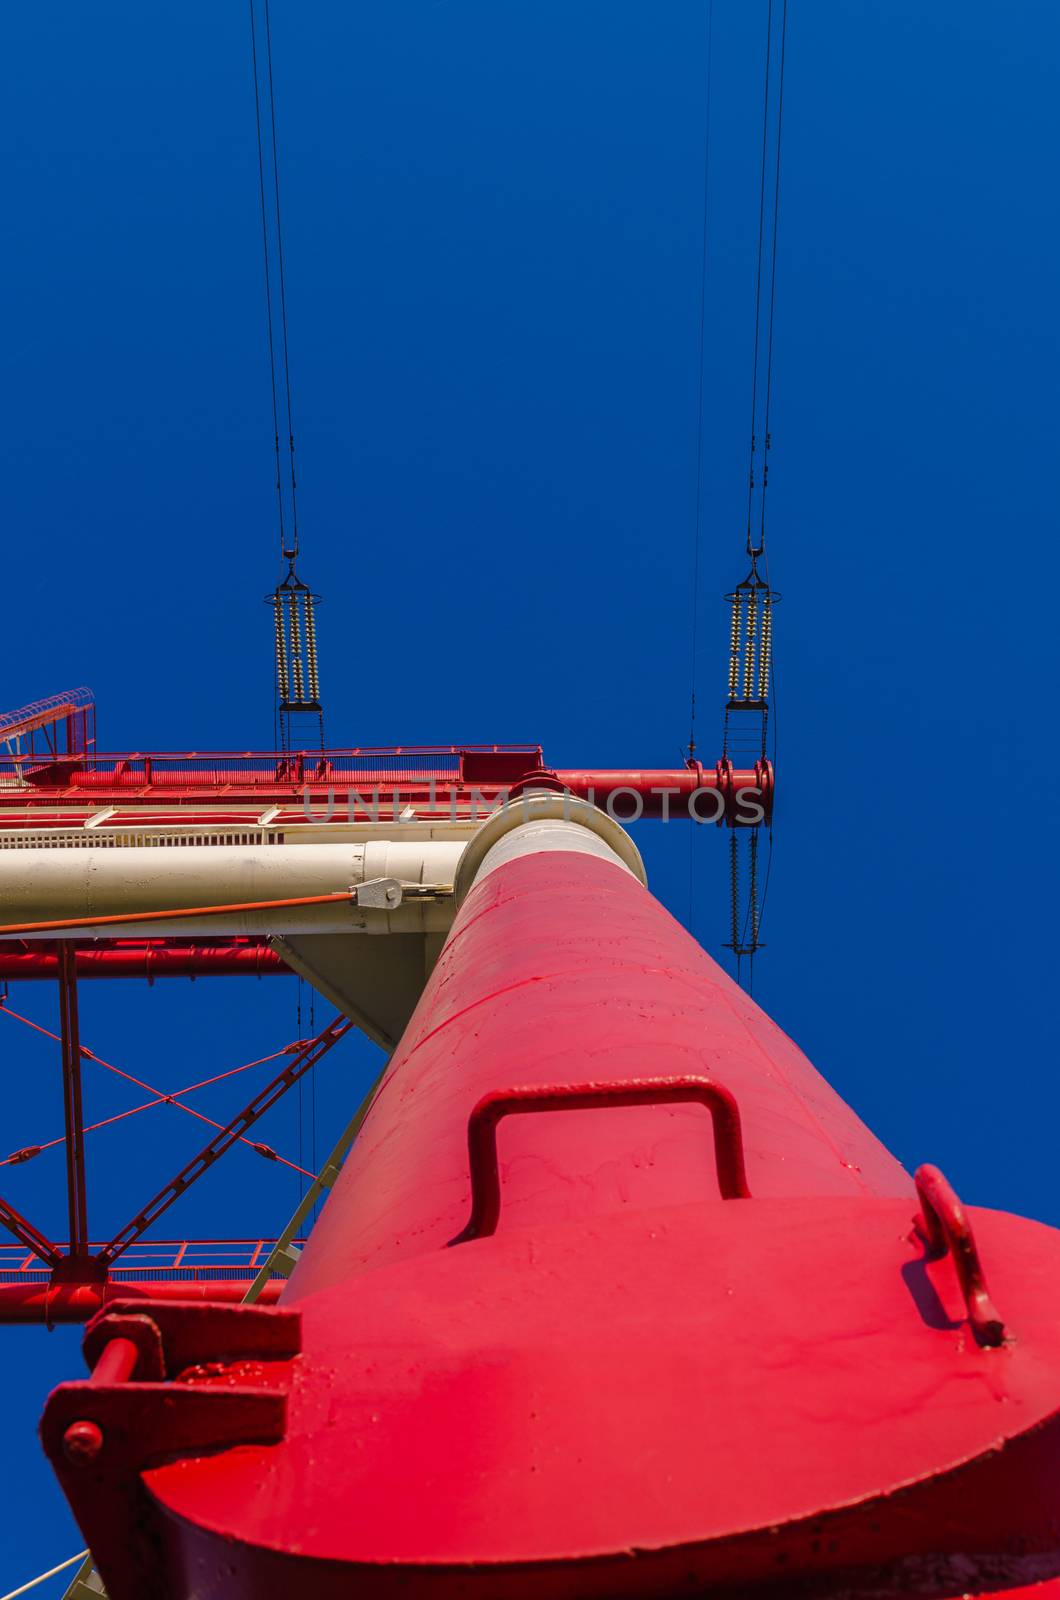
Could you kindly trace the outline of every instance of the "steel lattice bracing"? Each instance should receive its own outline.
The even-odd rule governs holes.
[[[168,1270],[146,1266],[142,1254],[130,1272],[118,1266],[177,1200],[237,1142],[269,1161],[284,1163],[312,1181],[316,1176],[249,1135],[260,1118],[315,1066],[352,1027],[344,1017],[333,1020],[314,1038],[296,1041],[265,1056],[168,1093],[107,1061],[81,1043],[77,1023],[77,987],[72,946],[61,943],[58,956],[60,1029],[57,1033],[2,1004],[0,1014],[6,1021],[23,1024],[59,1043],[63,1087],[64,1135],[18,1148],[0,1160],[0,1166],[16,1169],[57,1145],[64,1152],[70,1235],[65,1247],[48,1238],[7,1199],[0,1198],[0,1225],[22,1245],[22,1256],[0,1260],[0,1321],[80,1321],[90,1316],[124,1284],[140,1292],[148,1281],[154,1294],[219,1302],[239,1301],[261,1268],[259,1247],[241,1275],[229,1262],[213,1273],[186,1259],[188,1246],[181,1247]],[[216,1130],[199,1152],[109,1239],[101,1244],[89,1244],[84,1134],[160,1106],[175,1109]],[[279,1059],[287,1061],[227,1123],[220,1123],[186,1102],[195,1091]],[[81,1068],[86,1061],[153,1096],[86,1128],[82,1111]]]

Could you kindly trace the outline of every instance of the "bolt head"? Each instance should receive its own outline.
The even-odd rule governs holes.
[[[92,1464],[98,1457],[103,1447],[104,1437],[101,1429],[95,1422],[85,1420],[72,1423],[66,1430],[63,1437],[63,1453],[72,1465],[83,1466]]]

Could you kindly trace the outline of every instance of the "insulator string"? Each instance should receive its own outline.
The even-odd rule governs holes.
[[[746,632],[744,647],[743,691],[745,700],[752,699],[752,680],[757,634],[757,594],[752,590],[748,595],[746,609],[747,613]]]
[[[310,700],[316,701],[319,699],[318,673],[317,668],[314,601],[311,595],[304,596],[305,613],[304,617]]]
[[[274,598],[277,671],[277,686],[280,702],[288,700],[288,675],[287,654],[282,601],[278,593]]]
[[[772,611],[772,598],[767,594],[763,603],[760,643],[758,663],[758,698],[764,702],[768,697],[771,653]]]
[[[303,687],[302,650],[300,631],[298,596],[292,593],[289,600],[289,618],[291,657],[294,701],[300,702],[304,700]]]

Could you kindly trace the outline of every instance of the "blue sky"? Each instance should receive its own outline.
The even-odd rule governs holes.
[[[907,1165],[935,1159],[966,1198],[1060,1223],[1054,1152],[1058,1094],[1051,976],[1058,762],[1053,739],[1057,309],[1058,14],[1052,5],[790,0],[769,526],[772,577],[785,597],[776,626],[780,764],[776,851],[757,997]],[[696,443],[706,0],[356,4],[273,0],[304,573],[326,599],[319,626],[329,733],[335,743],[540,740],[554,765],[670,765],[687,735]],[[53,3],[0,15],[5,596],[3,705],[86,682],[96,690],[104,748],[262,747],[271,741],[271,638],[262,596],[278,579],[248,23],[242,0],[155,7]],[[721,727],[727,590],[742,571],[764,0],[715,0],[698,732],[705,760]],[[82,1036],[99,1053],[169,1089],[263,1053],[296,1033],[293,983],[84,986]],[[79,1546],[32,1434],[48,1387],[80,1369],[74,1333],[3,1329],[9,1373],[0,1589],[13,1585]],[[197,1145],[191,1120],[160,1110],[89,1142],[97,1227],[119,1224]],[[724,838],[712,830],[689,833],[645,823],[636,831],[657,894],[717,954],[725,928]],[[278,1227],[298,1198],[295,1177],[238,1151],[171,1215],[179,1233],[256,1234]],[[58,1063],[48,1042],[1,1021],[9,1148],[61,1127]],[[376,1070],[372,1046],[348,1040],[319,1071],[318,1154]],[[10,1173],[5,1192],[47,1226],[62,1229],[57,1155]],[[262,1136],[298,1157],[297,1106],[278,1110]],[[130,1103],[111,1079],[85,1080],[92,1116]],[[11,1003],[54,1026],[54,994],[25,984]],[[203,1109],[232,1110],[234,1091],[217,1089]]]

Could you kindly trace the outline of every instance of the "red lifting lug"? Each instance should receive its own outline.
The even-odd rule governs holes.
[[[971,1327],[978,1343],[990,1347],[1000,1347],[1005,1341],[1005,1326],[990,1298],[970,1220],[957,1194],[937,1167],[925,1163],[915,1173],[915,1182],[922,1213],[915,1218],[915,1227],[923,1240],[929,1258],[940,1258],[949,1253],[952,1257]]]

